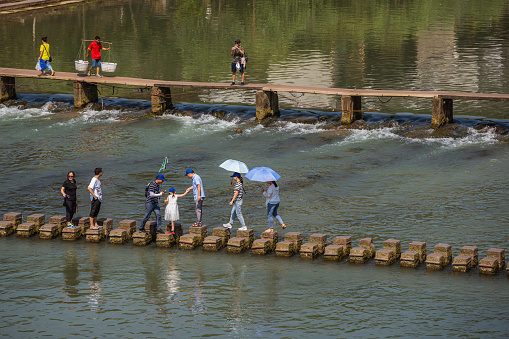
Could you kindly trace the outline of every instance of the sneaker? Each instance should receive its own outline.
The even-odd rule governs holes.
[[[241,226],[243,227],[238,228],[238,230],[247,230],[247,227],[245,226]]]
[[[95,77],[99,77],[99,78],[103,76],[100,76],[102,75],[96,74]]]
[[[92,230],[97,230],[100,228],[96,226],[89,228]]]
[[[76,226],[72,223],[68,225],[67,228],[76,228]]]
[[[231,229],[232,227],[233,226],[229,223],[225,223],[227,224],[223,224],[223,227]]]
[[[87,76],[91,76],[91,72],[89,70],[87,73]]]
[[[230,86],[234,86],[235,84],[235,82],[232,82]]]
[[[244,86],[246,84],[243,82],[241,82],[240,86]]]

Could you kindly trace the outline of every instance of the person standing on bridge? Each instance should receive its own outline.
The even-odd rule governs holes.
[[[89,216],[90,220],[90,229],[99,229],[99,226],[97,222],[97,217],[99,213],[101,206],[103,196],[102,195],[102,185],[99,179],[103,174],[102,168],[95,168],[94,172],[94,176],[91,181],[88,187],[88,191],[90,192],[91,208]]]
[[[42,43],[40,47],[40,53],[39,58],[38,58],[40,62],[42,59],[42,63],[44,67],[41,67],[41,74],[40,72],[39,76],[43,76],[45,74],[43,70],[47,69],[51,71],[51,76],[52,76],[56,75],[50,63],[52,60],[51,56],[49,52],[50,48],[50,46],[47,42],[47,37],[42,37]]]
[[[111,48],[112,47],[106,48],[104,48],[100,42],[100,37],[96,36],[94,41],[90,44],[87,50],[87,57],[88,59],[90,52],[92,57],[92,61],[91,66],[88,72],[88,76],[92,75],[91,74],[92,69],[95,67],[97,68],[96,77],[100,77],[102,76],[98,73],[101,67],[101,50],[110,50]]]
[[[231,56],[233,56],[233,60],[231,64],[232,77],[232,81],[231,86],[235,85],[235,79],[237,70],[241,73],[242,77],[241,84],[239,85],[244,86],[245,75],[244,70],[246,65],[245,62],[246,60],[245,55],[245,51],[243,46],[241,46],[241,42],[238,38],[235,42],[235,46],[231,50]]]

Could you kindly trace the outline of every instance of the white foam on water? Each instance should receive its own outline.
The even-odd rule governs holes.
[[[489,145],[494,144],[499,142],[497,139],[497,134],[495,128],[487,127],[481,130],[477,130],[469,127],[467,135],[465,137],[457,138],[435,138],[413,139],[407,138],[406,140],[413,142],[423,143],[431,145],[440,145],[444,149],[452,149],[459,148],[472,145]]]
[[[120,121],[121,114],[125,114],[125,112],[120,110],[101,110],[99,111],[91,109],[85,109],[77,116],[65,121],[66,122],[60,122],[55,125],[60,126],[66,126],[80,124],[110,123]]]
[[[52,109],[57,106],[52,102],[46,102],[42,107],[38,108],[25,108],[22,106],[12,106],[8,107],[4,105],[0,105],[0,120],[8,121],[9,120],[22,120],[34,118],[44,117],[53,114]]]
[[[402,139],[402,137],[394,133],[397,127],[391,128],[386,127],[386,128],[377,129],[369,130],[350,130],[350,134],[343,140],[339,142],[340,145],[345,144],[357,143],[362,142],[373,140],[389,140]]]
[[[180,115],[175,115],[164,115],[159,118],[165,119],[169,119],[176,120],[183,124],[185,128],[191,128],[196,131],[205,132],[215,132],[219,131],[230,130],[234,128],[238,128],[241,121],[239,118],[235,118],[229,121],[218,118],[212,115],[206,114],[201,115],[197,117],[193,117]]]

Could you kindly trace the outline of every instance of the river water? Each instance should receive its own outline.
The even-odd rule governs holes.
[[[0,105],[0,158],[1,212],[45,213],[47,217],[64,213],[59,190],[68,170],[77,171],[79,216],[89,215],[87,186],[95,167],[102,167],[104,200],[100,216],[141,222],[144,206],[144,186],[155,177],[165,155],[169,158],[164,186],[182,192],[192,183],[183,173],[190,167],[202,176],[205,190],[204,219],[210,230],[228,221],[231,192],[229,173],[217,166],[226,159],[239,159],[250,167],[269,166],[281,174],[281,215],[289,230],[302,232],[305,238],[314,233],[352,236],[353,243],[370,236],[379,250],[388,238],[401,239],[403,251],[411,241],[426,241],[429,254],[437,243],[450,243],[455,257],[463,245],[478,245],[480,259],[492,247],[509,249],[507,183],[509,112],[507,103],[455,102],[456,125],[437,131],[429,129],[431,101],[408,99],[363,100],[364,120],[351,129],[338,126],[337,98],[314,95],[281,97],[282,117],[262,125],[255,123],[254,93],[227,91],[193,92],[175,90],[175,109],[155,118],[147,115],[150,104],[146,93],[134,93],[137,89],[118,88],[113,99],[106,88],[103,101],[82,110],[74,110],[71,84],[20,80],[17,99]],[[317,260],[251,256],[249,252],[238,255],[158,248],[62,241],[18,238],[14,235],[0,240],[1,334],[12,338],[37,337],[254,337],[506,337],[509,296],[505,271],[495,276],[479,276],[477,269],[465,274],[453,273],[450,266],[439,272],[374,265],[373,261],[363,265]],[[229,51],[233,40],[240,37],[249,55],[246,82],[384,89],[441,90],[506,93],[509,89],[508,39],[509,18],[507,1],[449,1],[397,1],[384,4],[378,1],[207,1],[92,1],[82,5],[2,17],[0,24],[1,67],[33,68],[42,34],[49,36],[56,71],[72,71],[83,33],[114,43],[112,60],[119,63],[116,75],[186,81],[231,81]],[[257,237],[268,227],[259,184],[247,180],[243,215]],[[179,199],[181,220],[186,228],[195,220],[192,196]]]

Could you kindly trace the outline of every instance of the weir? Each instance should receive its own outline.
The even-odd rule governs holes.
[[[0,237],[7,237],[17,231],[18,237],[27,238],[40,232],[41,239],[52,239],[60,236],[63,241],[77,241],[86,235],[86,243],[98,243],[109,237],[111,244],[125,244],[131,240],[134,247],[151,245],[162,248],[177,247],[182,250],[193,250],[199,247],[204,251],[218,252],[227,247],[226,252],[238,254],[251,249],[251,255],[265,255],[275,251],[276,257],[290,257],[299,252],[302,259],[313,259],[322,256],[324,260],[338,262],[347,256],[350,263],[364,264],[375,257],[375,265],[389,266],[399,260],[401,267],[417,268],[420,264],[425,263],[428,270],[441,270],[451,264],[453,272],[467,272],[478,265],[478,246],[464,246],[459,249],[460,254],[452,260],[452,245],[440,243],[434,246],[434,253],[427,255],[425,242],[412,241],[409,245],[409,251],[401,253],[401,241],[396,239],[388,239],[383,242],[383,248],[376,251],[372,238],[359,239],[359,247],[351,248],[351,236],[335,236],[332,244],[328,244],[327,234],[310,234],[308,243],[303,243],[302,232],[287,232],[284,237],[285,241],[279,242],[279,235],[277,231],[263,232],[260,239],[255,239],[254,229],[237,230],[235,237],[230,237],[231,230],[220,226],[213,229],[212,235],[208,236],[207,226],[190,226],[188,234],[183,234],[183,225],[176,222],[174,235],[169,233],[153,235],[156,225],[155,221],[148,221],[145,226],[146,232],[135,232],[137,226],[134,220],[121,220],[117,228],[113,229],[113,218],[98,218],[99,229],[89,229],[88,217],[76,217],[74,223],[78,225],[75,229],[66,227],[65,216],[58,215],[50,217],[47,224],[45,214],[33,214],[28,216],[25,224],[21,213],[11,212],[3,215],[3,221],[0,221]],[[479,261],[479,274],[496,274],[505,269],[509,278],[509,262],[506,266],[505,250],[500,248],[491,248],[486,251],[486,257]]]
[[[453,100],[474,100],[509,101],[509,94],[449,92],[443,91],[412,91],[390,90],[371,90],[336,88],[314,87],[269,84],[248,84],[244,86],[231,86],[227,83],[189,82],[181,81],[168,81],[110,76],[104,76],[100,78],[85,76],[87,75],[65,72],[58,72],[56,76],[48,77],[39,77],[36,71],[10,68],[0,68],[0,102],[16,98],[16,78],[23,78],[65,81],[72,81],[74,90],[74,104],[76,108],[80,108],[91,102],[97,102],[99,96],[97,87],[101,85],[119,85],[132,86],[140,88],[151,88],[152,113],[157,114],[163,114],[165,110],[172,107],[171,88],[187,88],[233,90],[256,90],[255,102],[256,106],[256,117],[259,121],[279,115],[279,105],[278,92],[321,94],[341,96],[341,123],[346,125],[351,124],[357,120],[362,119],[362,97],[387,97],[427,98],[431,100],[432,113],[431,126],[437,128],[454,121],[453,112]]]

